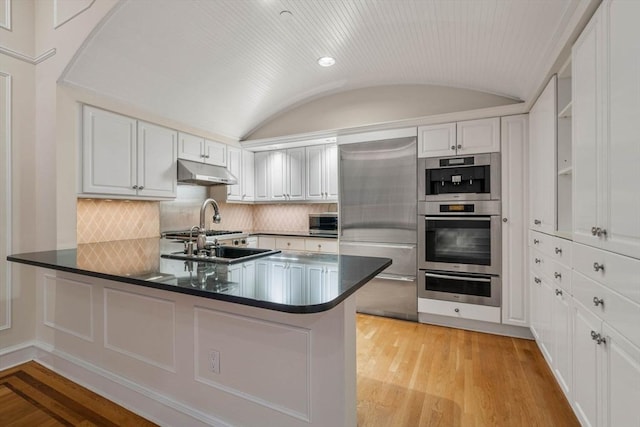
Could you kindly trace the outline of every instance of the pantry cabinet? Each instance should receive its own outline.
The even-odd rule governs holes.
[[[332,144],[322,145],[309,146],[305,148],[306,168],[306,200],[313,201],[336,201],[338,197],[338,185],[337,181],[338,171],[338,164],[337,145]]]
[[[422,126],[418,127],[418,157],[435,157],[500,152],[500,118],[492,118],[464,121],[452,123]]]
[[[116,197],[160,199],[175,198],[177,181],[176,172],[177,144],[177,133],[173,130],[93,107],[83,106],[82,155],[83,163],[81,193],[97,197]]]
[[[602,4],[573,47],[573,111],[575,146],[573,151],[574,185],[573,233],[576,241],[640,259],[640,198],[637,191],[637,183],[640,178],[640,151],[638,147],[638,137],[640,130],[640,87],[637,83],[637,77],[640,73],[640,46],[635,38],[629,36],[637,27],[636,17],[640,15],[640,3],[629,1],[609,1]]]

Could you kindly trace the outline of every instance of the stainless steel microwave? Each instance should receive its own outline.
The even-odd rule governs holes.
[[[338,212],[326,212],[324,213],[317,213],[309,214],[309,233],[312,234],[338,235]]]

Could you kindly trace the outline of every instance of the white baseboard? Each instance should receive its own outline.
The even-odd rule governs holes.
[[[0,371],[33,360],[59,374],[125,408],[161,426],[211,426],[230,427],[231,425],[215,417],[176,401],[155,391],[135,383],[127,379],[68,354],[55,349],[48,344],[36,341],[30,341],[19,345],[0,350]]]
[[[435,325],[462,329],[474,331],[494,334],[533,340],[534,339],[529,328],[517,326],[465,319],[419,312],[418,314],[420,323],[434,324]]]

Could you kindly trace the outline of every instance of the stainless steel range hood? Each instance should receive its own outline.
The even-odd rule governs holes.
[[[201,163],[188,160],[178,159],[178,184],[193,184],[206,186],[219,185],[232,185],[237,184],[237,178],[234,176],[224,167]]]

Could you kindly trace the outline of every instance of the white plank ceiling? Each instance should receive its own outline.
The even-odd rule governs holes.
[[[130,0],[118,5],[79,52],[62,77],[62,82],[86,88],[180,122],[238,140],[274,115],[304,101],[337,92],[370,86],[396,84],[431,84],[471,89],[527,101],[535,95],[559,51],[558,46],[573,16],[587,0],[199,0]],[[315,60],[326,55],[336,57],[336,66],[321,68]]]

